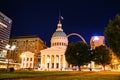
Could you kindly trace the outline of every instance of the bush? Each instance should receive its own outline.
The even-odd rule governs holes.
[[[9,72],[14,72],[14,68],[12,67],[13,68],[9,68]]]
[[[0,72],[5,72],[7,70],[4,68],[0,68]]]

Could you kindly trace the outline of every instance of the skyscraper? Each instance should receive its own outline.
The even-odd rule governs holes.
[[[90,45],[92,49],[96,49],[94,48],[97,47],[101,45],[105,45],[105,40],[104,36],[92,36],[90,40]]]
[[[0,58],[2,53],[3,55],[5,48],[6,44],[10,43],[9,42],[10,34],[11,29],[12,21],[11,19],[1,12],[0,13]]]

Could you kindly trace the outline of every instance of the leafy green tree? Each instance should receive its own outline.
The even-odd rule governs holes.
[[[105,46],[101,45],[101,46],[96,47],[93,54],[94,54],[94,59],[93,59],[97,65],[98,64],[99,64],[103,66],[103,67],[105,71],[105,66],[111,63],[112,56],[111,55],[108,48]]]
[[[114,51],[112,52],[116,52],[115,53],[120,59],[120,15],[116,15],[114,20],[110,20],[109,25],[108,23],[108,27],[105,28],[105,37],[107,41],[110,46],[110,48]]]
[[[66,59],[68,63],[74,65],[74,66],[78,66],[80,68],[80,66],[84,65],[90,62],[90,58],[89,55],[90,57],[89,47],[86,43],[82,42],[76,42],[78,43],[73,43],[69,44],[66,50],[65,55]],[[80,69],[80,70],[81,70],[82,69]]]

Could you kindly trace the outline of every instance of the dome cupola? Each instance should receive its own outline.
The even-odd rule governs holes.
[[[56,31],[53,33],[51,40],[51,47],[56,47],[64,49],[66,49],[66,48],[68,44],[68,40],[67,35],[63,32],[62,25],[59,19],[59,22],[58,22]]]

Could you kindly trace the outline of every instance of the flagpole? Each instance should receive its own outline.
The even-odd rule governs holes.
[[[60,20],[61,16],[61,11],[59,9],[59,22],[61,22],[61,18]]]

